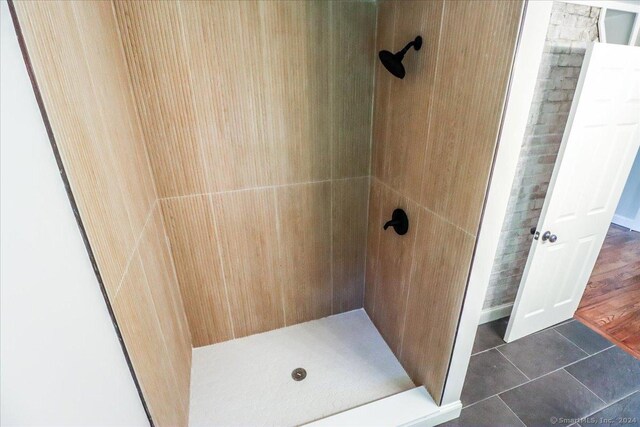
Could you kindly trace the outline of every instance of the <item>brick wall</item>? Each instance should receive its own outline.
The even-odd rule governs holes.
[[[484,309],[514,302],[531,244],[530,228],[537,224],[565,127],[587,45],[598,38],[597,27],[599,9],[586,6],[556,2],[553,7],[537,83],[515,177],[488,288],[484,305]]]

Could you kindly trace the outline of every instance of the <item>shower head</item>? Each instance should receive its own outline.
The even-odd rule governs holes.
[[[379,51],[379,59],[385,67],[391,74],[400,79],[404,78],[406,73],[402,61],[407,51],[413,46],[416,51],[420,50],[422,44],[422,40],[421,36],[417,36],[414,40],[410,42],[401,50],[395,54],[385,50]]]

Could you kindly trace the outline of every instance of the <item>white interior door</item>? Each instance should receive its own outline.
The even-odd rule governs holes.
[[[505,336],[505,341],[512,341],[572,317],[577,308],[597,258],[640,143],[640,47],[595,43],[587,50],[564,135],[537,229]]]

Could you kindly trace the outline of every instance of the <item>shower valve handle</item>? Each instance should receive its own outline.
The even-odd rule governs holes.
[[[404,210],[400,209],[395,209],[392,215],[392,219],[388,221],[384,224],[383,229],[385,230],[390,227],[393,227],[395,231],[398,235],[403,235],[407,233],[409,225],[408,218]]]
[[[390,220],[384,224],[383,228],[385,231],[388,227],[393,226],[400,225],[401,223],[401,221],[399,220]]]

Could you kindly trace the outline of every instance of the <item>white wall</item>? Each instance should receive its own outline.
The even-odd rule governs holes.
[[[129,371],[70,206],[46,133],[26,71],[6,2],[0,4],[1,58],[0,123],[1,192],[0,373],[0,424],[4,426],[19,425],[149,425]]]

